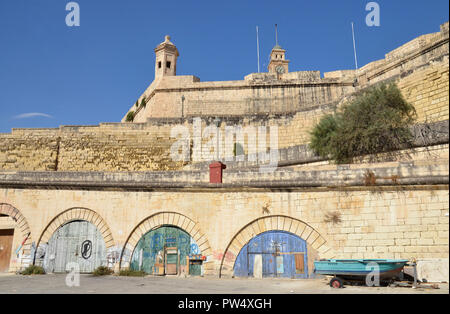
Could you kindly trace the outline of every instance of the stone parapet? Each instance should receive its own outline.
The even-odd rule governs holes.
[[[265,189],[280,188],[318,188],[341,187],[361,187],[448,184],[448,160],[444,159],[416,162],[399,162],[361,165],[355,166],[345,165],[331,166],[327,169],[312,170],[280,169],[270,173],[262,173],[258,169],[248,170],[223,170],[223,184],[209,184],[209,171],[166,171],[144,172],[16,172],[0,172],[0,186],[7,187],[40,188],[108,189],[112,188],[137,190],[206,188],[261,188]]]

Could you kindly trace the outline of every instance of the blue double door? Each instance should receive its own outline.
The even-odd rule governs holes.
[[[238,277],[257,277],[255,278],[268,277],[303,278],[308,278],[307,251],[307,246],[305,241],[296,235],[282,231],[268,231],[257,236],[250,240],[241,250],[236,260],[234,267],[234,274]]]

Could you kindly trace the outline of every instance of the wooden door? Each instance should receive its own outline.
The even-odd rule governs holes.
[[[85,221],[73,221],[59,228],[52,236],[48,244],[48,247],[44,259],[44,267],[47,272],[53,272],[58,273],[70,271],[68,264],[73,263],[78,264],[81,273],[89,273],[94,271],[97,267],[106,265],[106,249],[104,239],[96,226],[89,222]]]
[[[0,231],[0,272],[8,272],[10,263],[11,255],[13,240],[14,233],[14,229],[3,229],[1,230]]]
[[[166,251],[166,259],[165,257],[166,269],[165,274],[168,275],[177,275],[178,273],[178,263],[179,265],[178,258],[178,250],[175,246],[171,248],[167,248]]]
[[[300,253],[296,253],[295,255],[294,253],[295,263],[295,273],[298,274],[304,274],[305,272],[305,258],[304,254]]]

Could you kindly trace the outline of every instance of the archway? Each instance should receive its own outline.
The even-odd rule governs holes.
[[[177,275],[181,274],[198,275],[203,275],[203,255],[196,242],[190,235],[181,228],[171,225],[164,225],[151,230],[141,237],[136,246],[132,255],[129,269],[143,271],[149,274],[160,275]]]
[[[61,273],[70,271],[75,267],[81,273],[90,273],[100,266],[107,266],[107,254],[104,239],[96,226],[89,222],[84,220],[72,220],[57,229],[48,242],[43,259],[42,265],[47,273]]]
[[[31,247],[32,241],[31,230],[26,219],[25,218],[18,209],[11,205],[6,203],[0,203],[0,216],[7,216],[11,218],[15,224],[13,229],[13,234],[5,232],[5,242],[11,242],[8,246],[9,252],[4,252],[5,264],[5,269],[10,270],[10,263],[11,257],[16,260],[16,268],[22,269],[28,266],[32,262],[31,255]],[[18,236],[20,236],[20,240],[17,248],[12,248],[12,237],[15,236],[14,232],[18,232]],[[6,247],[4,250],[6,251]]]
[[[197,254],[205,257],[204,264],[208,263],[211,253],[211,248],[205,235],[201,230],[198,223],[184,215],[173,212],[162,212],[153,215],[143,220],[132,232],[128,238],[123,249],[120,264],[120,269],[132,268],[148,271],[148,266],[144,269],[135,265],[143,266],[143,254],[149,254],[152,256],[146,256],[151,259],[150,264],[154,266],[159,251],[149,246],[160,245],[162,248],[171,246],[166,243],[167,238],[174,238],[178,239],[175,246],[180,253],[177,258],[185,258],[186,254],[184,246],[180,248],[180,241],[183,245],[187,244],[190,246],[194,244]],[[164,269],[153,269],[152,273],[164,274],[168,272],[167,264],[163,266],[155,266],[158,267],[164,267]],[[146,245],[148,248],[146,253],[142,248]],[[189,243],[185,243],[190,238]],[[190,256],[193,251],[189,251]],[[160,254],[167,254],[163,252]]]
[[[306,241],[287,231],[275,231],[267,231],[260,234],[251,239],[241,250],[238,255],[234,267],[234,275],[237,277],[254,277],[258,278],[269,277],[300,278],[308,278],[308,253]]]
[[[308,246],[317,251],[320,256],[324,258],[330,258],[334,257],[334,250],[327,246],[326,239],[319,234],[314,228],[302,221],[288,216],[278,215],[272,215],[270,216],[261,217],[244,226],[233,238],[228,245],[223,255],[220,266],[219,277],[223,276],[233,276],[233,272],[236,260],[241,251],[252,239],[261,234],[268,231],[283,231],[297,236],[306,242]]]
[[[66,267],[69,263],[74,262],[78,263],[82,272],[91,272],[99,265],[113,267],[118,260],[118,256],[112,260],[114,243],[110,229],[104,220],[95,212],[86,208],[71,208],[61,213],[52,220],[47,226],[41,235],[37,243],[37,248],[34,252],[34,263],[45,267],[47,271],[63,272],[67,270]]]

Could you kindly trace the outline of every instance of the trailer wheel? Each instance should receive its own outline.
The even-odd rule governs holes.
[[[344,287],[343,286],[343,282],[340,278],[336,277],[335,277],[330,280],[330,285],[332,288],[336,288],[336,289]]]

